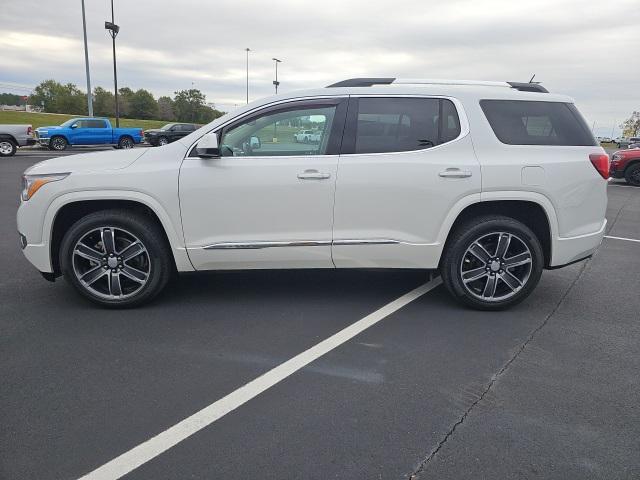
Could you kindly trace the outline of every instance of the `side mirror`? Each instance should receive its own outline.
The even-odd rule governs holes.
[[[70,128],[73,129],[74,129],[78,128],[78,124],[76,123],[77,124],[72,124]]]
[[[198,157],[203,158],[217,158],[221,156],[219,147],[218,142],[218,138],[216,133],[211,132],[211,133],[206,134],[201,138],[196,146],[196,152]]]
[[[251,136],[250,139],[250,146],[252,150],[259,149],[261,148],[261,142],[259,137],[255,136]]]

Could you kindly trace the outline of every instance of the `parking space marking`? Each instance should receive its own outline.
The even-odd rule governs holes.
[[[634,239],[630,238],[613,236],[605,235],[604,238],[619,240],[624,241],[635,242],[640,243],[640,239]]]
[[[262,375],[148,440],[83,476],[80,480],[114,480],[120,478],[161,454],[185,439],[216,421],[332,350],[338,347],[395,312],[442,284],[441,277],[437,277],[412,290],[326,339]]]
[[[639,188],[632,185],[619,184],[615,183],[609,183],[609,185],[607,186],[614,187],[631,188]]]

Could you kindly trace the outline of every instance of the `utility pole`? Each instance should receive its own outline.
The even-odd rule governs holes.
[[[86,25],[85,8],[85,4],[84,0],[81,0],[82,11],[83,29],[84,40],[85,62],[86,73],[87,89],[88,115],[93,118],[93,104],[91,84],[90,79],[89,60],[88,49],[87,36]]]
[[[117,79],[116,56],[116,52],[115,41],[116,37],[119,32],[119,26],[114,23],[114,11],[113,0],[111,0],[111,22],[105,22],[105,29],[109,31],[110,36],[112,37],[113,57],[114,83],[115,114],[116,126],[119,129],[119,111],[118,92]]]
[[[246,102],[248,105],[249,101],[249,56],[250,48],[246,48],[246,98]]]
[[[278,87],[280,83],[279,81],[278,83],[278,63],[281,63],[282,61],[276,58],[272,58],[272,59],[275,63],[275,81],[274,79],[273,84],[275,87],[275,94],[279,93],[278,92]]]

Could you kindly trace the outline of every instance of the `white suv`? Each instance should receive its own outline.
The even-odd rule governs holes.
[[[440,269],[444,285],[456,299],[479,309],[496,309],[515,304],[531,293],[545,268],[559,267],[591,256],[604,236],[609,160],[569,97],[550,94],[538,84],[394,79],[352,79],[324,88],[276,96],[247,105],[160,149],[142,149],[84,154],[46,160],[26,171],[17,222],[24,254],[48,280],[63,275],[82,294],[100,305],[119,307],[142,304],[159,293],[175,271],[294,268],[389,268]],[[319,143],[296,143],[295,136],[302,127],[320,132]]]

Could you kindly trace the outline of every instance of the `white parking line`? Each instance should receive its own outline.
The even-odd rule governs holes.
[[[632,185],[621,184],[615,183],[609,183],[609,185],[607,186],[614,187],[631,188],[639,188]]]
[[[82,477],[81,480],[116,480],[156,457],[175,445],[224,416],[322,356],[341,345],[393,313],[432,290],[441,284],[440,276],[414,289],[298,355],[283,363],[171,427],[112,460]]]
[[[622,237],[613,236],[605,235],[604,238],[619,240],[624,241],[635,242],[640,243],[640,239],[634,239]]]

